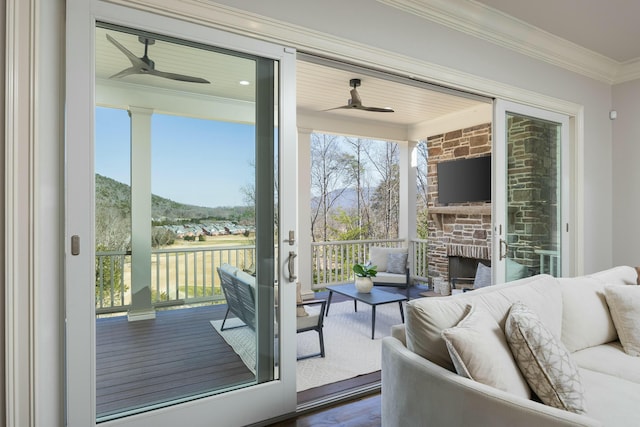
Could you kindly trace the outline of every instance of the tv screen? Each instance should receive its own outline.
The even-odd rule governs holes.
[[[492,175],[491,166],[491,156],[480,157],[439,162],[437,166],[438,182],[438,199],[441,204],[487,201],[491,201],[491,179]]]

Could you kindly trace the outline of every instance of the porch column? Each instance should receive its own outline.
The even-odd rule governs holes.
[[[417,174],[416,170],[417,166],[417,147],[418,141],[399,142],[399,179],[400,183],[399,206],[399,226],[398,237],[406,239],[407,246],[411,245],[409,240],[417,238],[416,221],[416,202],[417,192],[416,185]]]
[[[298,220],[299,229],[297,238],[298,242],[298,275],[301,286],[302,297],[308,299],[313,298],[312,283],[312,278],[311,223],[310,213],[311,199],[311,137],[312,129],[308,129],[298,128]]]
[[[129,321],[142,320],[155,318],[155,310],[152,304],[151,291],[151,123],[152,109],[137,107],[129,107],[129,113],[131,120],[131,251],[131,291],[132,299],[128,317]]]

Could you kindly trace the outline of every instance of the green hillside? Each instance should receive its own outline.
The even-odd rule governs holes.
[[[253,210],[246,206],[224,207],[204,207],[179,203],[156,195],[152,195],[152,217],[157,220],[161,220],[170,223],[180,222],[196,219],[216,219],[240,221],[245,220],[253,221]],[[96,173],[96,211],[116,209],[123,216],[129,216],[131,211],[130,204],[130,186]]]

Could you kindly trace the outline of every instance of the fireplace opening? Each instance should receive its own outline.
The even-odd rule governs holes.
[[[473,281],[475,277],[478,264],[481,263],[488,267],[491,267],[491,261],[487,259],[473,258],[461,256],[448,256],[448,268],[449,280],[453,285],[454,278],[458,285],[473,285]],[[458,279],[468,279],[462,281]]]

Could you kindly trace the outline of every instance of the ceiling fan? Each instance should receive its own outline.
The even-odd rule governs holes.
[[[366,111],[377,112],[394,112],[393,108],[387,107],[368,107],[363,105],[360,97],[357,91],[357,87],[361,86],[361,80],[356,78],[350,80],[349,85],[354,88],[350,90],[351,97],[348,101],[347,105],[342,106],[329,109],[324,111],[328,111],[338,109],[357,109]]]
[[[110,78],[119,78],[133,74],[147,74],[179,81],[197,83],[211,83],[207,80],[199,77],[194,77],[186,75],[160,71],[155,68],[155,62],[148,57],[148,46],[154,44],[156,40],[140,36],[138,40],[144,44],[144,54],[141,58],[136,56],[130,51],[108,34],[106,34],[107,39],[123,53],[124,53],[132,64],[132,66],[121,71],[111,76]]]

